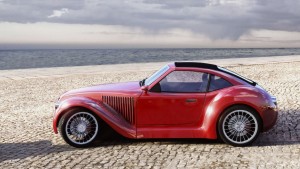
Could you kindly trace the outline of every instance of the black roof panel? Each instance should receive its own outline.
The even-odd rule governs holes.
[[[213,64],[204,63],[196,62],[175,62],[175,66],[178,67],[191,67],[204,68],[208,69],[219,70],[218,66]]]

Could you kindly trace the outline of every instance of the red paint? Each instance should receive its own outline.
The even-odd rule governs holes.
[[[82,107],[87,109],[96,114],[116,131],[122,135],[129,138],[209,138],[213,139],[217,138],[217,132],[216,125],[221,114],[227,108],[233,105],[240,104],[247,105],[257,111],[263,122],[263,127],[264,131],[268,130],[275,124],[277,117],[277,112],[276,107],[272,101],[270,95],[265,91],[250,85],[230,75],[215,70],[199,68],[183,67],[175,67],[174,64],[169,64],[170,69],[148,87],[148,90],[142,90],[138,82],[133,82],[99,85],[81,89],[73,90],[62,95],[59,101],[60,105],[57,109],[53,121],[54,132],[57,133],[57,126],[60,119],[64,113],[75,107]],[[158,93],[150,92],[151,88],[163,78],[174,70],[195,71],[203,72],[219,76],[233,84],[231,87],[211,92],[203,93]],[[187,102],[186,99],[192,99],[192,102]]]

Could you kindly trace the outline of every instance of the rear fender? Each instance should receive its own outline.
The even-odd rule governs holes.
[[[235,86],[228,89],[226,89],[209,93],[206,96],[206,104],[204,104],[208,106],[204,107],[204,109],[205,115],[203,119],[202,128],[205,134],[205,138],[217,139],[217,125],[219,118],[224,111],[228,108],[234,105],[244,105],[248,106],[252,108],[262,117],[262,113],[264,105],[268,102],[264,99],[261,93],[257,90],[253,88],[249,87],[237,86]]]
[[[60,119],[65,113],[74,108],[78,108],[79,107],[87,109],[91,111],[105,122],[117,132],[123,136],[129,138],[136,138],[136,128],[129,123],[118,113],[114,110],[110,108],[109,108],[102,102],[97,101],[89,98],[81,97],[73,97],[65,100],[60,103],[55,113],[53,121],[53,128],[55,133],[58,133],[57,127]]]

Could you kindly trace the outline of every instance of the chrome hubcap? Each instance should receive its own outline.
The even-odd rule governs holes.
[[[233,111],[226,116],[223,123],[223,129],[225,137],[232,142],[236,143],[237,144],[241,144],[246,143],[250,141],[254,138],[258,131],[258,123],[256,118],[249,112],[245,110],[235,110],[237,111]]]
[[[87,126],[85,123],[81,123],[77,125],[77,131],[81,133],[82,133],[86,132]]]
[[[87,112],[79,112],[77,113],[76,113],[69,118],[66,125],[66,131],[67,136],[70,140],[71,141],[76,144],[86,144],[90,142],[96,137],[98,130],[98,123],[95,117],[91,114]]]
[[[236,131],[240,132],[244,130],[245,126],[245,123],[241,122],[236,122],[233,127]]]

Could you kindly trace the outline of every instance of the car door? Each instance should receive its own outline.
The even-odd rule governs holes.
[[[195,71],[175,70],[164,77],[161,81],[156,84],[148,91],[143,93],[139,98],[137,104],[138,107],[137,112],[137,122],[138,126],[148,126],[185,125],[197,123],[199,121],[205,99],[205,93],[207,89],[208,78],[208,74],[200,72]]]

